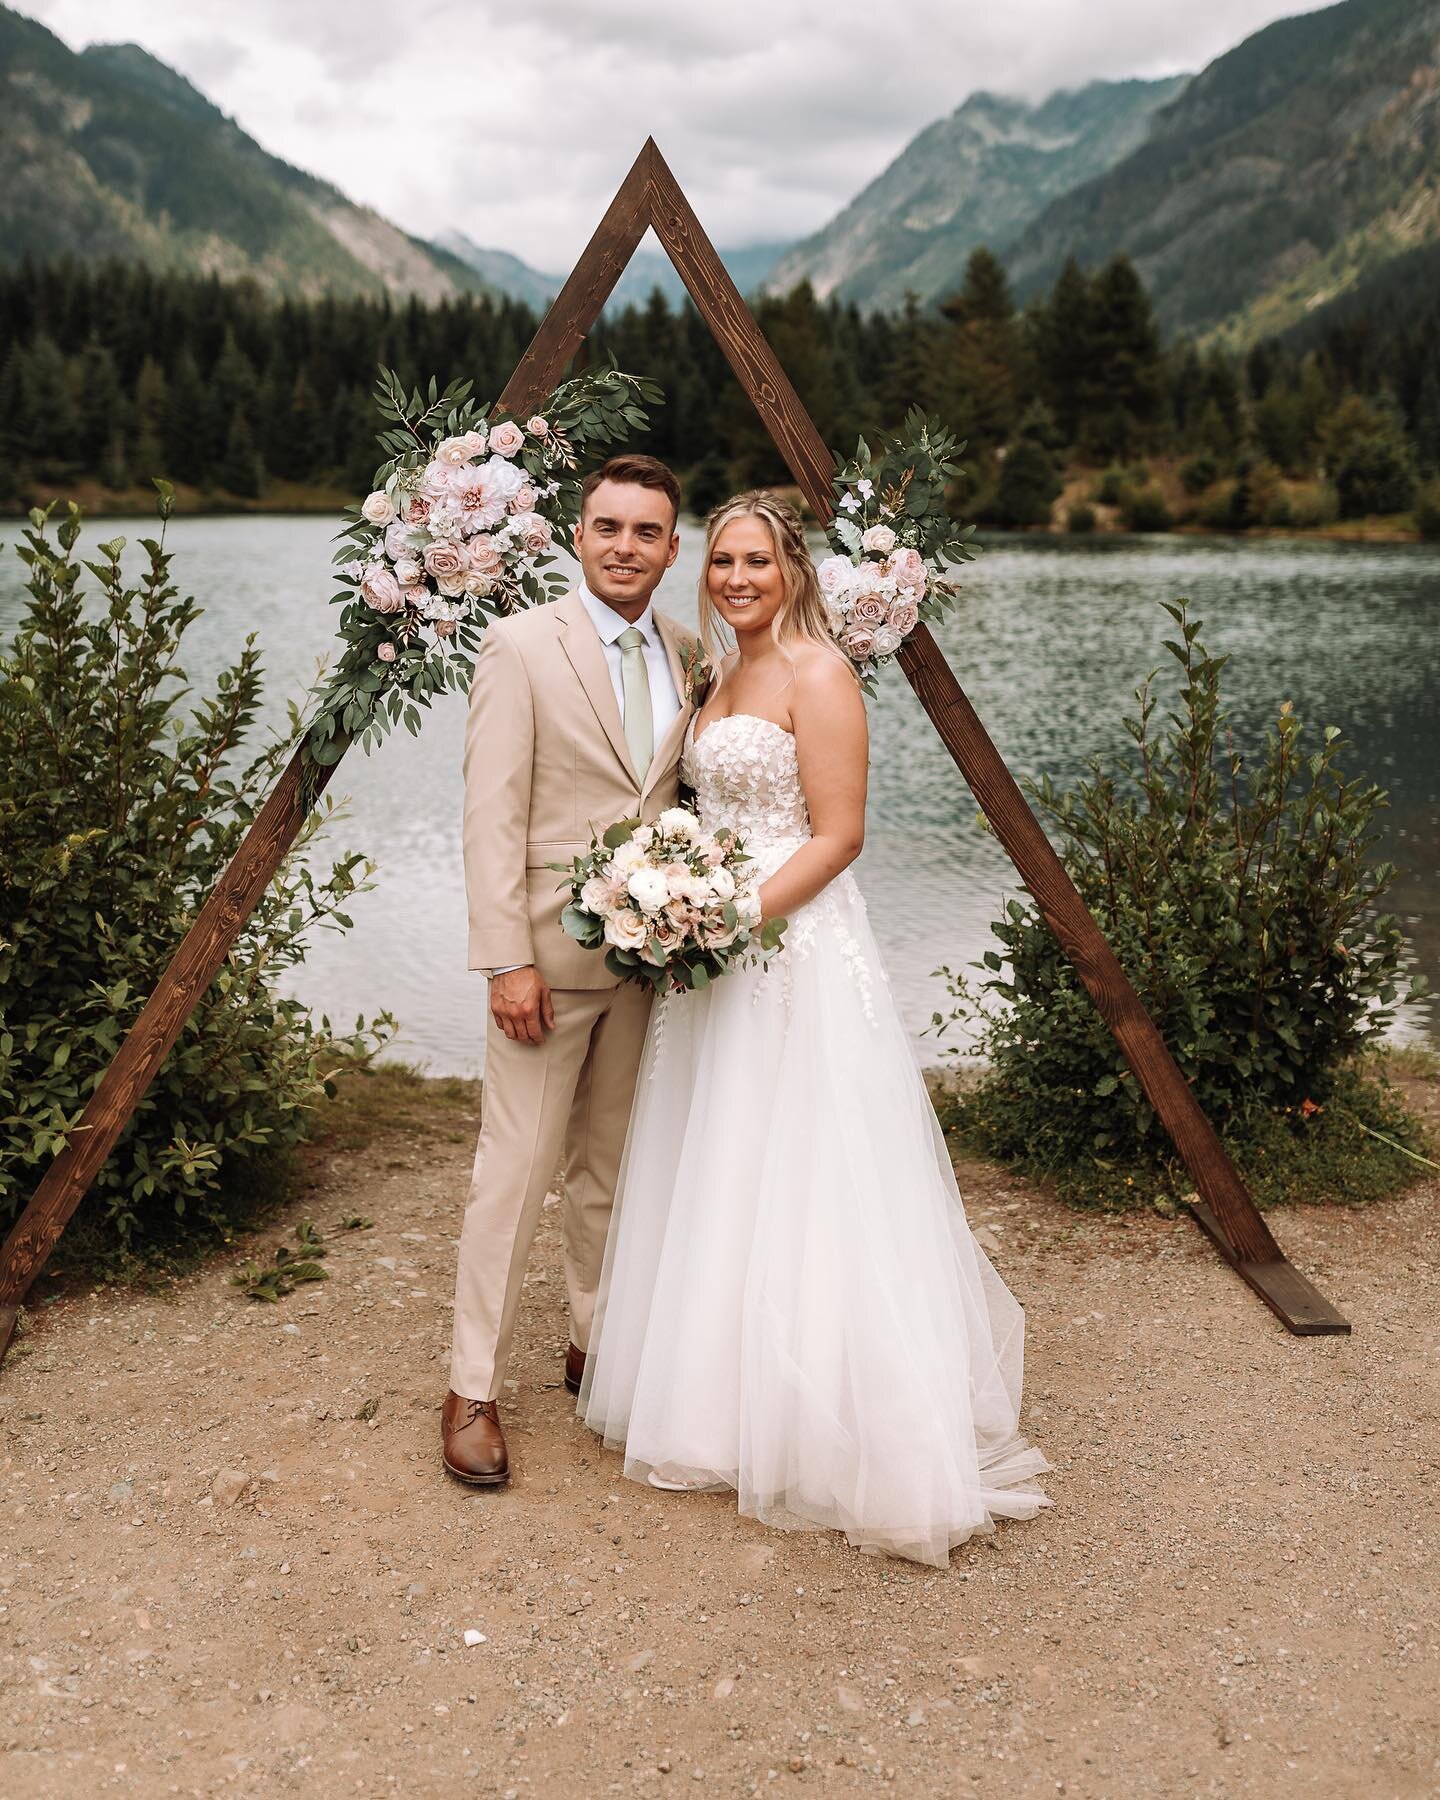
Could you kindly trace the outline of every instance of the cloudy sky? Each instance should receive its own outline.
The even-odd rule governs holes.
[[[653,134],[714,240],[722,246],[802,236],[821,225],[922,129],[980,87],[1033,99],[1094,79],[1193,71],[1272,19],[1315,9],[1305,0],[1008,0],[1002,5],[933,0],[728,0],[725,6],[672,0],[194,0],[162,7],[153,0],[19,0],[19,7],[78,49],[91,41],[135,41],[187,76],[265,147],[423,236],[458,227],[479,243],[511,250],[546,272],[570,266],[646,135]]]

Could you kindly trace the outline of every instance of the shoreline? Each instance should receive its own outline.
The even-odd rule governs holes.
[[[1163,531],[1147,533],[1124,530],[1115,519],[1102,516],[1111,509],[1097,509],[1096,528],[1087,532],[1070,532],[1059,519],[1046,526],[1003,528],[977,526],[976,538],[1058,538],[1079,543],[1104,539],[1163,538],[1198,538],[1232,540],[1273,540],[1421,545],[1430,542],[1416,526],[1400,527],[1390,518],[1367,518],[1305,527],[1260,525],[1235,531],[1187,520]],[[205,494],[177,483],[172,518],[333,516],[338,522],[357,499],[351,491],[293,483],[274,483],[272,492],[259,499]],[[97,482],[82,480],[63,488],[46,486],[21,499],[0,500],[0,525],[9,520],[24,521],[32,507],[76,501],[87,520],[149,520],[155,517],[155,497],[147,487],[117,492],[101,488]],[[798,498],[798,492],[782,485],[777,489]],[[687,515],[687,519],[699,524],[699,515]],[[801,507],[809,523],[809,508]]]

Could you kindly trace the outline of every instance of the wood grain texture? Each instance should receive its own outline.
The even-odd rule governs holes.
[[[0,1248],[0,1357],[14,1325],[14,1313],[92,1183],[294,841],[310,809],[302,795],[302,751],[297,749],[110,1063],[64,1149],[53,1160],[27,1206]],[[311,794],[318,798],[338,764],[311,772]]]

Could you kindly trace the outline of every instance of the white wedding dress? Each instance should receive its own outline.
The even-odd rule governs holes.
[[[945,1567],[952,1547],[1003,1518],[1029,1518],[1047,1503],[1034,1478],[1049,1465],[1018,1433],[1024,1314],[970,1234],[948,1155],[852,876],[846,871],[790,919],[782,950],[767,967],[736,970],[706,989],[658,1000],[644,1050],[578,1411],[623,1456],[627,1475],[734,1488],[741,1512],[778,1527],[835,1527],[858,1546]],[[707,828],[734,827],[768,877],[810,836],[793,737],[773,722],[737,713],[715,719],[687,746],[681,766]]]

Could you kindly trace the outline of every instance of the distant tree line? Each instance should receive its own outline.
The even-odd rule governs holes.
[[[1180,494],[1208,524],[1289,523],[1299,482],[1317,516],[1405,512],[1440,466],[1440,304],[1431,297],[1378,338],[1349,316],[1329,331],[1263,343],[1243,357],[1186,342],[1164,347],[1134,265],[1121,255],[1091,274],[1070,262],[1048,293],[1017,309],[1000,261],[983,247],[972,255],[961,289],[931,312],[912,302],[894,316],[818,299],[808,284],[757,304],[758,320],[828,443],[847,451],[860,433],[894,427],[911,404],[936,413],[967,441],[972,485],[957,501],[988,524],[1020,526],[1048,521],[1066,471],[1096,470],[1087,496],[1142,530],[1169,524]],[[360,491],[377,459],[371,391],[377,364],[396,367],[407,381],[467,374],[482,398],[497,395],[539,322],[522,303],[469,297],[431,305],[339,299],[275,300],[250,283],[161,274],[134,264],[27,263],[0,272],[0,498],[13,503],[32,486],[89,478],[118,491],[160,475],[216,495],[258,500],[277,483]],[[668,395],[647,445],[687,475],[690,500],[701,509],[737,485],[784,480],[785,469],[692,305],[674,308],[660,294],[606,318],[590,337],[592,353],[658,379]],[[1146,459],[1164,459],[1172,472],[1168,498]]]

